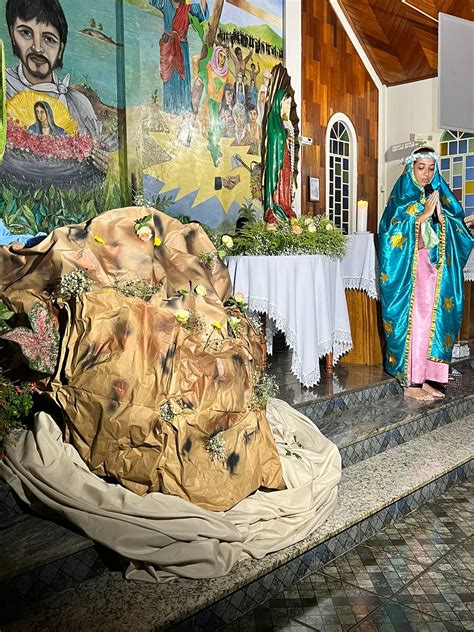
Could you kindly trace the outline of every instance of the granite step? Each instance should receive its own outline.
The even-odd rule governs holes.
[[[474,414],[453,422],[345,469],[340,486],[338,508],[326,523],[301,542],[259,560],[242,561],[227,576],[210,580],[194,580],[180,579],[156,586],[148,583],[126,581],[119,572],[107,572],[75,587],[45,598],[36,603],[26,600],[21,608],[12,606],[5,611],[2,630],[81,630],[120,631],[132,628],[138,631],[171,629],[196,632],[217,630],[253,609],[316,570],[445,492],[449,488],[464,481],[473,474],[474,448],[465,438],[474,435]],[[466,519],[466,525],[472,535],[474,521],[472,512]]]

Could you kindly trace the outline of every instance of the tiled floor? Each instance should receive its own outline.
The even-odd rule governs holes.
[[[312,630],[335,632],[350,630],[361,632],[457,631],[474,629],[474,481],[470,480],[444,494],[434,502],[427,504],[331,563],[300,581],[292,587],[245,617],[226,627],[225,632],[270,631],[308,632]]]

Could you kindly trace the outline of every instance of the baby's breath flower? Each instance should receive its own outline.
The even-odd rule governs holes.
[[[206,449],[210,454],[213,461],[218,460],[223,460],[225,456],[225,448],[226,446],[224,434],[223,432],[219,432],[218,434],[208,440],[207,444]]]

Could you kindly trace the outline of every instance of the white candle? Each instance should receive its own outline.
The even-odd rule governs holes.
[[[359,200],[357,203],[357,232],[367,232],[368,203],[366,200]]]

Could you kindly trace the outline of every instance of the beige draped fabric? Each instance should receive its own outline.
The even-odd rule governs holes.
[[[73,446],[63,442],[60,430],[50,416],[44,413],[37,414],[34,430],[19,432],[0,466],[0,474],[24,500],[38,510],[45,507],[56,512],[75,525],[89,537],[116,551],[131,561],[126,574],[129,578],[153,581],[163,581],[178,576],[192,578],[216,577],[228,573],[239,560],[249,556],[257,558],[301,540],[323,523],[335,508],[341,465],[337,448],[317,430],[313,423],[282,401],[272,399],[267,408],[269,424],[277,445],[287,489],[267,492],[258,491],[225,512],[211,512],[181,498],[156,492],[141,497],[119,485],[110,484],[93,474]]]
[[[252,397],[263,363],[263,342],[248,318],[224,304],[231,292],[230,277],[224,264],[215,255],[215,266],[202,265],[202,254],[216,254],[214,246],[199,224],[184,224],[154,209],[134,207],[109,211],[83,224],[58,228],[34,248],[4,247],[0,253],[0,296],[22,319],[36,302],[45,306],[57,323],[61,338],[60,355],[54,378],[42,377],[42,388],[64,411],[66,440],[72,443],[95,474],[112,477],[137,494],[158,491],[175,495],[211,510],[226,510],[261,487],[276,489],[284,488],[279,458],[264,411],[252,404]],[[94,282],[92,289],[65,302],[52,300],[62,276],[81,270]],[[123,295],[116,285],[138,279],[162,286],[149,300]],[[221,455],[210,454],[208,442],[219,433],[226,444]],[[229,318],[239,316],[239,333],[234,335],[228,326]],[[181,323],[175,318],[179,309],[190,313],[189,322]],[[161,411],[170,404],[177,413],[167,417]],[[141,238],[136,226],[143,224]]]

